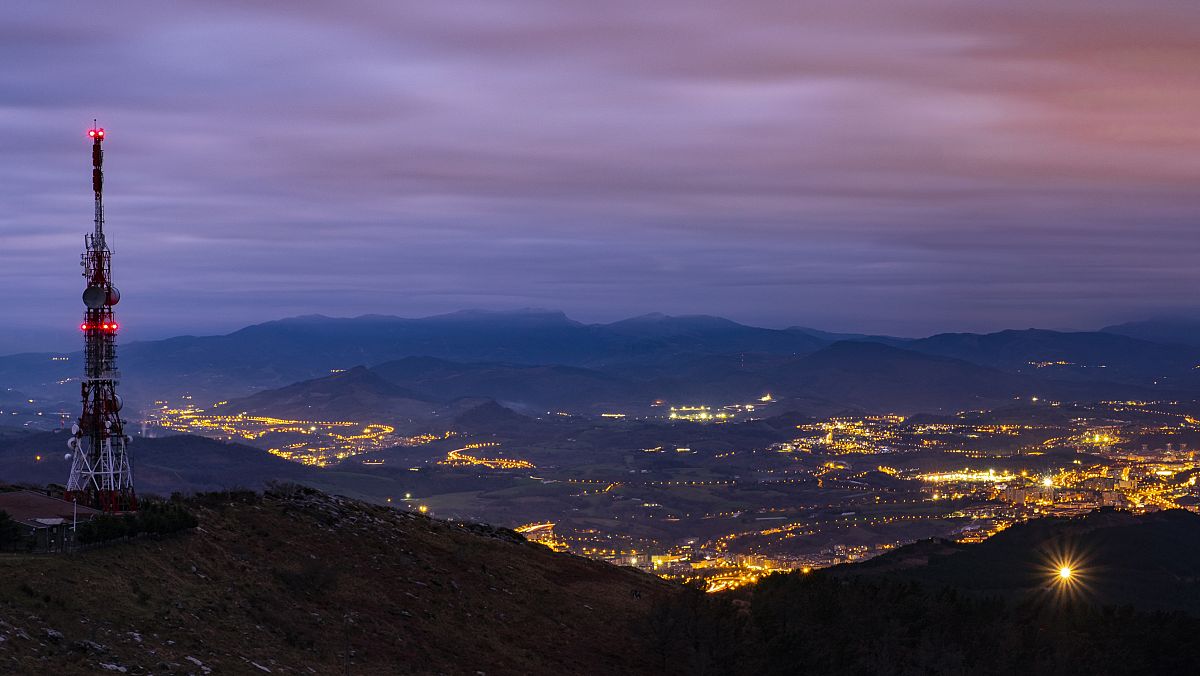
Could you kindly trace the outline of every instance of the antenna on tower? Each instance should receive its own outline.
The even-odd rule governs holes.
[[[95,121],[87,136],[92,139],[92,180],[95,203],[94,232],[85,236],[85,251],[82,257],[86,287],[82,297],[86,307],[84,322],[79,326],[85,337],[85,377],[81,385],[82,412],[67,443],[72,452],[72,467],[67,487],[68,498],[108,512],[132,511],[137,509],[127,445],[132,440],[124,431],[125,422],[120,416],[122,401],[116,390],[119,374],[115,367],[115,337],[119,327],[113,309],[120,299],[120,293],[112,283],[110,251],[103,235],[103,145],[105,130]]]

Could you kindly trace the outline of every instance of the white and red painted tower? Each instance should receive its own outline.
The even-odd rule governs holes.
[[[86,308],[84,320],[80,327],[85,337],[85,376],[82,382],[82,413],[68,441],[73,460],[67,487],[68,499],[109,512],[133,511],[137,507],[127,446],[132,439],[124,433],[124,421],[119,417],[123,402],[116,391],[119,375],[116,369],[115,340],[118,326],[113,310],[121,295],[111,280],[111,253],[104,236],[103,185],[103,155],[104,129],[95,126],[87,133],[92,140],[92,180],[95,199],[94,231],[85,236],[85,249],[81,264],[87,285],[82,297]]]

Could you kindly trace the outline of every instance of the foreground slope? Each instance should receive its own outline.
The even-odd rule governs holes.
[[[835,568],[838,574],[891,576],[934,586],[945,586],[1013,598],[1064,593],[1090,603],[1105,605],[1133,605],[1143,610],[1184,611],[1200,617],[1200,515],[1184,510],[1170,510],[1142,515],[1108,509],[1073,518],[1044,518],[1016,525],[980,543],[965,546],[931,540],[915,543],[863,563]],[[1071,584],[1064,584],[1056,575],[1064,565],[1074,570]]]
[[[456,525],[289,486],[258,497],[252,493],[212,494],[190,501],[202,524],[193,532],[160,540],[138,540],[63,557],[0,556],[0,673],[82,674],[124,669],[126,673],[344,673],[367,674],[418,673],[637,673],[650,671],[655,662],[636,635],[651,604],[675,587],[639,572],[549,551],[508,531]]]
[[[770,575],[753,587],[711,596],[636,572],[549,551],[503,529],[446,523],[288,485],[259,496],[250,492],[201,495],[185,503],[201,518],[198,530],[160,540],[142,539],[64,557],[0,555],[0,673],[477,674],[897,674],[1190,674],[1200,657],[1200,618],[1181,612],[1143,612],[1144,608],[1194,582],[1195,515],[1174,511],[1140,518],[1106,511],[1073,521],[1047,519],[1019,527],[990,546],[926,542],[866,564],[827,571]],[[1064,537],[1094,557],[1123,550],[1122,574],[1146,575],[1147,585],[1137,590],[1137,609],[1104,607],[1110,597],[1052,593],[1023,585],[972,584],[1020,569],[1023,554]],[[969,574],[957,580],[913,579],[945,563]]]
[[[1146,675],[1196,673],[1200,647],[1193,638],[1200,630],[1196,602],[1200,516],[1179,510],[1142,516],[1103,510],[1079,519],[1043,519],[1013,528],[978,545],[926,540],[864,563],[817,571],[770,575],[751,587],[716,595],[684,594],[668,597],[655,609],[654,635],[662,652],[691,673],[828,676],[934,675],[978,676],[1043,675]],[[1070,583],[1060,581],[1064,554],[1076,567]]]

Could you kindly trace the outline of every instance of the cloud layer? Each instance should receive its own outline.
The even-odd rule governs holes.
[[[0,25],[0,243],[0,276],[19,313],[0,350],[31,348],[31,337],[64,336],[80,311],[77,257],[90,217],[85,129],[93,116],[108,127],[108,209],[125,325],[136,338],[176,332],[209,333],[288,314],[433,313],[467,307],[550,306],[591,321],[651,311],[721,314],[752,323],[908,333],[1021,326],[1085,326],[1195,304],[1200,165],[1200,5],[1190,2],[889,0],[697,2],[361,2],[227,3],[212,2],[81,4],[19,3]]]

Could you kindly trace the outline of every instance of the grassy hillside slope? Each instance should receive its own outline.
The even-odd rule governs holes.
[[[298,488],[266,494],[210,494],[189,501],[201,524],[196,531],[159,540],[142,539],[66,556],[0,555],[0,673],[239,673],[310,674],[352,674],[435,673],[641,673],[660,664],[634,635],[654,602],[676,588],[642,573],[551,552],[508,531],[446,523]]]

